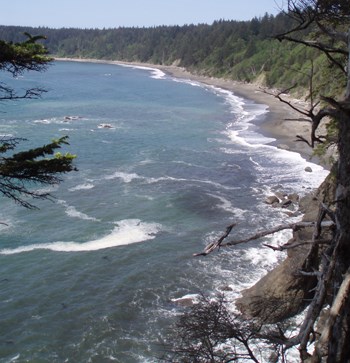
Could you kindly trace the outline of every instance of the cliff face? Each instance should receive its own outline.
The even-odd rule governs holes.
[[[310,244],[302,245],[288,250],[287,258],[279,265],[260,280],[252,287],[242,292],[242,297],[236,301],[236,306],[246,317],[257,318],[264,323],[276,323],[299,313],[307,306],[308,302],[313,295],[312,291],[316,284],[316,278],[299,274],[300,271],[311,270],[317,266],[319,262],[319,254],[310,255]],[[317,220],[320,202],[328,203],[329,201],[334,200],[335,190],[332,174],[331,173],[314,194],[310,194],[301,199],[299,206],[300,210],[304,213],[302,221],[306,222],[312,222]],[[314,231],[314,227],[307,227],[293,232],[293,236],[291,240],[287,242],[287,245],[311,241]],[[332,231],[325,231],[320,238],[326,238]]]

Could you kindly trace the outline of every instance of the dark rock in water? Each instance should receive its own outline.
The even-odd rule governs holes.
[[[265,203],[271,205],[277,203],[279,203],[279,199],[275,196],[270,196],[265,199]]]
[[[233,289],[229,286],[223,286],[219,288],[221,289],[219,290],[224,291],[233,291]]]
[[[307,167],[304,169],[306,172],[311,172],[309,173],[313,172],[312,168],[311,167]]]
[[[286,208],[292,204],[292,201],[288,199],[284,200],[281,204],[282,209],[283,208]]]

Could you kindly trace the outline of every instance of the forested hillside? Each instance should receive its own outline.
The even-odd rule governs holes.
[[[321,72],[327,59],[316,50],[287,42],[282,43],[274,39],[274,35],[282,33],[292,27],[292,19],[283,13],[276,16],[266,14],[261,18],[254,18],[250,21],[227,21],[219,20],[210,25],[205,24],[178,26],[161,26],[149,28],[82,29],[71,28],[53,29],[43,27],[35,28],[12,26],[0,26],[0,39],[17,42],[25,40],[24,31],[34,35],[40,34],[47,37],[45,44],[54,57],[90,58],[125,61],[132,61],[168,65],[172,64],[187,68],[193,72],[219,77],[224,77],[247,82],[257,81],[264,85],[281,89],[286,89],[297,83],[299,87],[308,88],[311,64],[313,60],[315,90],[321,88],[324,95],[330,92],[334,94],[335,88],[345,85],[340,85],[335,69],[328,68],[333,75],[333,83]],[[327,79],[326,84],[322,83],[322,79]]]

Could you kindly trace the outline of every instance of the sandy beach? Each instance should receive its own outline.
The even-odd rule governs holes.
[[[313,150],[305,143],[296,141],[296,135],[301,135],[308,139],[310,138],[310,124],[306,121],[296,121],[295,119],[299,118],[299,114],[288,106],[271,95],[264,93],[262,88],[255,84],[243,83],[226,79],[202,76],[191,73],[183,68],[175,66],[168,66],[143,63],[137,63],[91,59],[57,58],[54,60],[63,61],[67,61],[88,62],[138,66],[158,69],[171,76],[178,78],[186,79],[217,87],[231,91],[237,96],[251,100],[257,103],[267,105],[269,111],[264,122],[260,123],[261,133],[266,136],[276,139],[272,144],[281,148],[296,152],[300,154],[306,159],[314,162],[320,164],[320,160],[312,155]],[[302,105],[304,102],[286,96],[285,98],[296,104]]]
[[[189,79],[231,91],[237,96],[251,100],[257,103],[267,105],[269,111],[264,122],[259,125],[261,128],[261,133],[269,137],[277,139],[273,144],[279,147],[300,153],[305,158],[310,159],[313,150],[305,143],[296,141],[296,135],[302,135],[308,139],[309,137],[309,128],[310,124],[306,121],[296,121],[300,116],[297,112],[293,110],[287,105],[281,102],[275,97],[264,92],[262,88],[255,84],[250,84],[229,80],[219,78],[207,77],[195,75],[181,68],[172,66],[166,67],[158,67],[168,74],[178,78],[184,78]],[[286,96],[285,98],[296,103],[302,104],[304,102]]]

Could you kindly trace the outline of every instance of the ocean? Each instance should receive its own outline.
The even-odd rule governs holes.
[[[62,184],[54,187],[34,187],[54,193],[54,201],[31,201],[40,209],[28,210],[1,196],[0,227],[0,362],[154,362],[164,349],[161,343],[184,308],[176,303],[177,299],[203,294],[212,295],[230,286],[226,299],[233,302],[243,288],[249,287],[285,256],[263,247],[262,243],[283,243],[289,238],[286,232],[244,245],[221,250],[206,257],[192,257],[209,243],[219,237],[230,223],[237,222],[230,238],[239,238],[290,220],[283,210],[266,206],[263,200],[275,190],[304,194],[318,186],[328,172],[304,159],[299,154],[278,149],[270,144],[273,140],[259,134],[259,124],[269,117],[268,107],[237,97],[229,91],[183,79],[176,79],[152,68],[76,62],[56,62],[44,73],[26,73],[12,80],[3,75],[3,79],[18,89],[40,86],[48,90],[41,99],[6,102],[0,105],[0,135],[27,138],[19,146],[25,149],[42,145],[54,138],[68,135],[70,144],[61,151],[77,154],[75,164],[79,171],[64,175]],[[313,173],[305,172],[305,166],[311,166]]]

